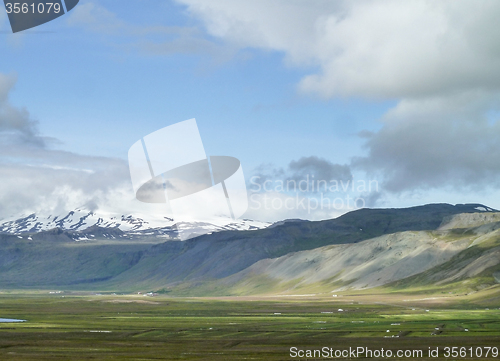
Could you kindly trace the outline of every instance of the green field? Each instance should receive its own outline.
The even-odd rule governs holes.
[[[62,293],[50,294],[46,291],[28,292],[0,292],[0,317],[26,319],[26,323],[0,323],[0,360],[148,360],[152,359],[201,360],[281,360],[300,359],[290,357],[290,347],[303,350],[327,347],[333,350],[344,350],[350,347],[366,347],[372,350],[422,350],[424,356],[410,358],[429,359],[427,350],[439,347],[439,358],[445,359],[445,347],[463,347],[474,352],[486,351],[477,347],[500,347],[500,310],[473,302],[453,301],[419,298],[414,295],[393,295],[345,294],[335,298],[307,296],[299,297],[258,297],[209,299],[205,298],[172,298],[161,296]],[[489,357],[446,358],[453,359],[499,360],[490,353]]]

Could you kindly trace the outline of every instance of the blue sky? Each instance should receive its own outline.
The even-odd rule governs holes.
[[[283,53],[250,49],[237,50],[226,59],[216,59],[208,53],[153,55],[136,51],[117,49],[121,45],[137,40],[118,36],[109,37],[68,26],[64,17],[33,30],[17,35],[3,35],[17,40],[3,42],[2,53],[9,54],[2,63],[2,72],[17,75],[17,84],[10,96],[14,104],[27,107],[34,118],[39,120],[39,129],[42,134],[55,137],[62,141],[61,148],[71,151],[102,156],[125,157],[129,146],[141,134],[145,135],[164,126],[193,117],[197,118],[208,152],[214,154],[231,154],[235,152],[252,166],[257,166],[262,160],[283,163],[304,155],[329,154],[328,158],[336,162],[347,162],[361,143],[356,134],[362,129],[378,127],[375,121],[388,109],[388,102],[368,102],[356,99],[341,99],[325,100],[310,96],[297,94],[297,84],[311,69],[284,66]],[[171,3],[164,11],[169,15],[164,20],[151,9],[165,9],[157,2],[148,2],[149,8],[140,11],[141,5],[112,8],[113,2],[102,2],[100,6],[108,5],[117,17],[144,26],[202,26],[185,15],[185,8]],[[80,6],[94,3],[82,1]],[[130,13],[137,13],[136,19]]]
[[[0,192],[1,218],[13,213],[25,213],[53,207],[58,209],[97,199],[106,207],[115,208],[116,189],[130,183],[125,170],[128,148],[142,136],[182,120],[196,117],[207,154],[236,156],[241,161],[247,179],[256,174],[278,179],[297,176],[289,163],[303,160],[299,174],[335,174],[336,165],[348,167],[354,179],[375,179],[381,184],[378,193],[363,194],[371,207],[400,207],[432,202],[481,202],[500,207],[497,189],[500,174],[498,113],[500,80],[496,66],[498,60],[496,26],[490,18],[500,12],[500,6],[484,0],[475,7],[464,1],[444,1],[437,5],[430,1],[363,1],[353,4],[347,1],[214,1],[190,0],[168,1],[129,1],[83,0],[68,14],[31,30],[12,35],[5,13],[0,14],[0,73],[3,77],[4,109],[16,109],[15,116],[0,112],[0,131],[4,145],[0,152],[4,190]],[[338,215],[348,208],[329,212],[271,212],[249,215],[269,220],[294,217],[321,219]],[[94,177],[81,184],[68,168],[91,170]],[[104,172],[111,165],[119,168],[113,176]]]

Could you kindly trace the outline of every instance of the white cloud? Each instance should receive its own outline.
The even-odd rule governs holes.
[[[21,152],[9,152],[8,161],[0,161],[0,182],[2,186],[0,190],[0,219],[16,214],[37,212],[41,211],[53,214],[59,212],[72,210],[94,200],[98,206],[102,207],[111,202],[110,195],[118,189],[127,189],[129,201],[133,199],[133,192],[129,181],[128,168],[125,162],[117,159],[90,157],[78,155],[72,153],[40,148]],[[0,153],[5,153],[2,147]]]
[[[243,47],[247,46],[282,51],[290,63],[296,65],[316,65],[321,70],[305,77],[300,84],[300,90],[316,93],[324,97],[343,96],[360,96],[390,98],[425,96],[433,94],[445,94],[473,88],[482,89],[498,89],[500,85],[500,74],[496,68],[500,57],[500,36],[496,20],[500,14],[500,3],[488,0],[471,2],[463,0],[445,0],[441,1],[423,0],[348,1],[296,0],[247,1],[241,0],[177,0],[188,6],[189,11],[203,21],[209,33]]]

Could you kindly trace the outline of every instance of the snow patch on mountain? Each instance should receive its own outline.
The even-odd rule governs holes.
[[[19,216],[14,216],[4,220],[0,224],[0,233],[19,235],[44,231],[56,228],[68,231],[84,231],[96,226],[101,229],[118,230],[130,235],[144,236],[165,235],[174,238],[175,234],[181,239],[186,239],[198,235],[229,230],[254,230],[269,227],[271,223],[247,220],[237,220],[217,219],[212,222],[187,222],[162,216],[140,215],[118,215],[101,211],[96,212],[83,208],[79,208],[65,214],[59,215],[40,215],[34,214]],[[87,239],[90,235],[86,235],[81,237]]]

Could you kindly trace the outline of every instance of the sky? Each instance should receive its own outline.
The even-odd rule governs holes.
[[[135,200],[127,161],[128,149],[141,138],[158,129],[196,117],[206,154],[238,157],[247,181],[250,203],[244,218],[272,221],[289,218],[328,219],[360,207],[403,207],[432,203],[482,203],[500,209],[500,70],[499,2],[492,0],[464,1],[330,0],[127,0],[83,0],[68,14],[35,28],[13,35],[5,12],[0,10],[0,219],[23,214],[64,212],[79,207],[125,214],[159,214],[163,208]],[[328,182],[322,189],[290,189],[282,186],[303,180],[313,185],[313,179]]]

